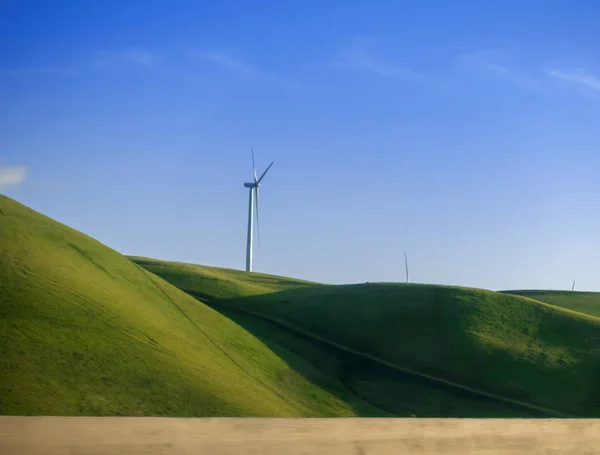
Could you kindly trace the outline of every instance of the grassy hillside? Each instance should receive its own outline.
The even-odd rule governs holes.
[[[526,297],[464,288],[398,284],[330,286],[273,276],[141,258],[127,258],[91,238],[0,195],[0,414],[220,416],[365,416],[402,415],[474,417],[522,417],[556,415],[600,416],[600,319],[561,309]],[[537,291],[532,297],[592,314],[595,295],[564,296]]]
[[[145,269],[159,276],[189,294],[201,300],[208,302],[238,297],[242,297],[305,287],[322,286],[319,284],[285,277],[256,273],[249,273],[237,270],[188,264],[184,263],[158,260],[140,257],[130,256],[128,258]]]
[[[380,415],[384,413],[347,393],[337,382],[294,354],[285,352],[289,365],[275,352],[245,329],[114,251],[91,238],[50,219],[4,196],[0,196],[0,414],[23,415],[152,415],[175,416],[329,416]]]
[[[447,363],[441,362],[442,370],[423,368],[420,373],[439,373],[444,381],[434,381],[406,371],[407,366],[414,367],[414,358],[436,355],[422,362],[434,364],[445,355],[439,337],[428,341],[428,336],[437,326],[445,324],[442,313],[432,319],[433,327],[425,319],[412,328],[413,338],[420,335],[420,340],[411,339],[411,333],[398,333],[408,321],[403,321],[407,308],[402,308],[403,299],[412,300],[412,295],[403,295],[402,290],[411,289],[416,291],[417,301],[428,298],[428,292],[439,288],[399,285],[324,286],[301,283],[297,286],[283,278],[221,270],[215,275],[236,290],[219,299],[213,290],[207,290],[207,284],[213,287],[214,270],[206,267],[143,259],[134,260],[192,295],[212,294],[211,301],[214,307],[270,345],[282,346],[307,360],[328,375],[339,379],[349,391],[376,406],[397,415],[493,417],[519,416],[524,417],[548,415],[546,412],[512,404],[506,401],[491,398],[489,393],[503,393],[485,384],[481,384],[484,394],[447,384],[450,379],[462,384],[473,385],[469,350],[461,351],[461,346],[453,346],[454,352],[445,354],[464,359],[457,369],[464,377],[444,370]],[[392,360],[401,360],[396,355],[404,355],[399,369],[351,351],[357,350],[385,360],[391,359],[381,352],[383,347],[392,355]],[[462,327],[449,320],[445,331],[453,338],[464,336]],[[289,289],[279,292],[276,285],[260,289],[254,288],[255,284],[264,280],[274,283],[282,280]],[[449,313],[456,301],[439,302]],[[372,324],[375,316],[389,325]],[[234,275],[235,287],[229,284],[230,274]],[[390,293],[382,292],[382,286],[389,289]],[[357,345],[358,338],[366,343]],[[429,296],[434,301],[438,296]],[[232,298],[238,292],[240,297]],[[471,290],[458,290],[465,293]]]
[[[230,308],[248,310],[280,321],[351,349],[416,372],[524,403],[579,416],[600,416],[600,320],[525,298],[480,290],[440,286],[393,284],[367,284],[362,285],[319,287],[290,290],[271,294],[234,299],[220,303]]]
[[[600,293],[594,292],[577,292],[565,291],[543,290],[518,290],[516,291],[504,291],[505,294],[519,295],[527,297],[578,312],[596,317],[600,317]]]

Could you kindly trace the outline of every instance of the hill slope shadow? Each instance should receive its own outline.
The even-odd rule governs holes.
[[[345,356],[337,375],[345,376],[348,369],[361,372],[354,380],[356,393],[359,384],[365,388],[374,376],[386,378],[385,384],[410,383],[409,376],[417,377],[439,390],[453,390],[452,395],[475,392],[480,401],[483,397],[509,405],[511,415],[519,407],[537,415],[597,416],[600,399],[600,353],[593,341],[600,332],[600,321],[529,299],[481,290],[439,286],[386,284],[377,283],[368,285],[326,286],[288,290],[261,295],[214,301],[212,306],[245,313],[247,317],[259,318],[283,331],[307,334],[313,344],[318,340],[320,349],[336,347],[361,356],[360,368],[351,367],[356,358]],[[449,415],[443,399],[433,407],[431,386],[422,402],[411,385],[408,389],[410,403],[417,401],[431,406],[439,416]],[[386,371],[362,363],[366,358],[408,374],[401,377]],[[460,415],[470,415],[473,411],[470,404],[453,408]],[[248,330],[259,331],[237,315],[236,322],[245,324]],[[365,393],[371,403],[378,390],[372,390]],[[389,402],[390,396],[380,384],[385,403]],[[293,347],[298,342],[286,340],[283,344]],[[378,374],[365,375],[372,367]],[[310,361],[318,364],[318,356]],[[490,408],[492,415],[498,410]],[[384,409],[391,408],[378,403]],[[507,410],[498,411],[503,415]]]
[[[240,326],[149,271],[143,271],[127,258],[90,237],[0,195],[0,280],[0,415],[71,415],[203,417],[314,417],[357,416],[351,406],[299,375],[259,340]],[[365,413],[377,411],[364,402]]]
[[[600,329],[600,320],[527,298],[488,291],[456,287],[390,283],[332,286],[261,274],[142,258],[131,259],[197,299],[206,302],[266,342],[275,350],[279,347],[298,355],[339,381],[346,390],[389,412],[400,415],[463,416],[520,416],[543,415],[592,417],[600,415],[600,352],[597,340]]]
[[[319,386],[325,388],[351,403],[356,400],[365,401],[382,410],[390,416],[405,417],[547,417],[550,413],[509,403],[430,379],[404,372],[399,369],[363,355],[339,347],[272,319],[238,309],[233,309],[221,304],[213,302],[211,306],[261,340],[294,370]],[[330,378],[334,378],[339,385],[331,390],[331,380],[322,381],[320,377],[308,374],[306,369],[296,363],[290,353],[309,362]],[[360,413],[364,418],[376,415]]]

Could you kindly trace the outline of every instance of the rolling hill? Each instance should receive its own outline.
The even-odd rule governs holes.
[[[585,314],[600,318],[600,293],[594,292],[579,292],[565,291],[543,290],[516,290],[514,291],[502,291],[507,294],[518,295],[531,298],[543,302]]]
[[[129,256],[128,258],[145,269],[161,277],[185,292],[205,302],[211,302],[226,299],[256,295],[305,287],[324,286],[320,284],[291,278],[223,268],[196,265],[178,262],[159,260],[141,257]]]
[[[341,286],[306,285],[278,291],[272,289],[250,289],[252,281],[263,279],[257,274],[247,275],[242,272],[218,272],[201,266],[133,259],[192,295],[203,295],[208,273],[228,281],[227,287],[236,287],[240,297],[210,295],[214,307],[263,339],[273,340],[304,357],[330,374],[340,378],[353,393],[377,406],[399,415],[410,413],[431,416],[496,416],[549,415],[600,416],[600,321],[527,298],[482,290],[428,285],[381,283]],[[245,279],[251,281],[246,289]]]
[[[600,417],[600,319],[555,306],[586,308],[591,315],[595,297],[550,295],[542,291],[503,293],[455,287],[386,283],[333,286],[269,275],[135,257],[126,257],[87,236],[0,195],[0,414],[40,415],[284,416],[547,417],[551,416]]]
[[[431,377],[446,380],[469,388],[531,405],[579,416],[597,416],[600,412],[600,320],[529,299],[481,290],[423,285],[373,284],[295,290],[222,302],[226,307],[248,311],[281,321],[288,325],[397,366]]]
[[[325,416],[388,415],[349,393],[339,382],[323,373],[306,361],[280,347],[275,351],[239,325],[121,255],[91,238],[32,210],[7,197],[0,196],[0,415],[151,415],[174,416]],[[286,354],[287,364],[279,355]]]

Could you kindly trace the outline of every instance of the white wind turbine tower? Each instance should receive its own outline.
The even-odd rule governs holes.
[[[273,161],[258,179],[257,176],[254,159],[254,154],[252,149],[253,176],[254,181],[250,183],[244,183],[244,187],[249,188],[248,227],[246,253],[246,271],[252,272],[253,252],[254,206],[256,203],[256,211],[257,231],[259,243],[260,243],[259,216],[259,191],[260,183],[263,179],[268,171],[274,163]]]

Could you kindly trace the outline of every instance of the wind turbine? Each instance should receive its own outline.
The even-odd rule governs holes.
[[[408,284],[409,280],[408,269],[408,264],[406,252],[404,253],[405,259],[405,263],[406,277],[406,281]]]
[[[252,271],[253,251],[253,239],[254,217],[254,205],[256,205],[256,216],[258,240],[260,246],[259,214],[259,190],[260,184],[268,171],[274,163],[273,161],[262,174],[259,179],[257,176],[255,165],[253,148],[252,148],[253,182],[248,183],[244,183],[244,187],[249,189],[248,227],[247,235],[246,258],[246,271],[250,272]]]

